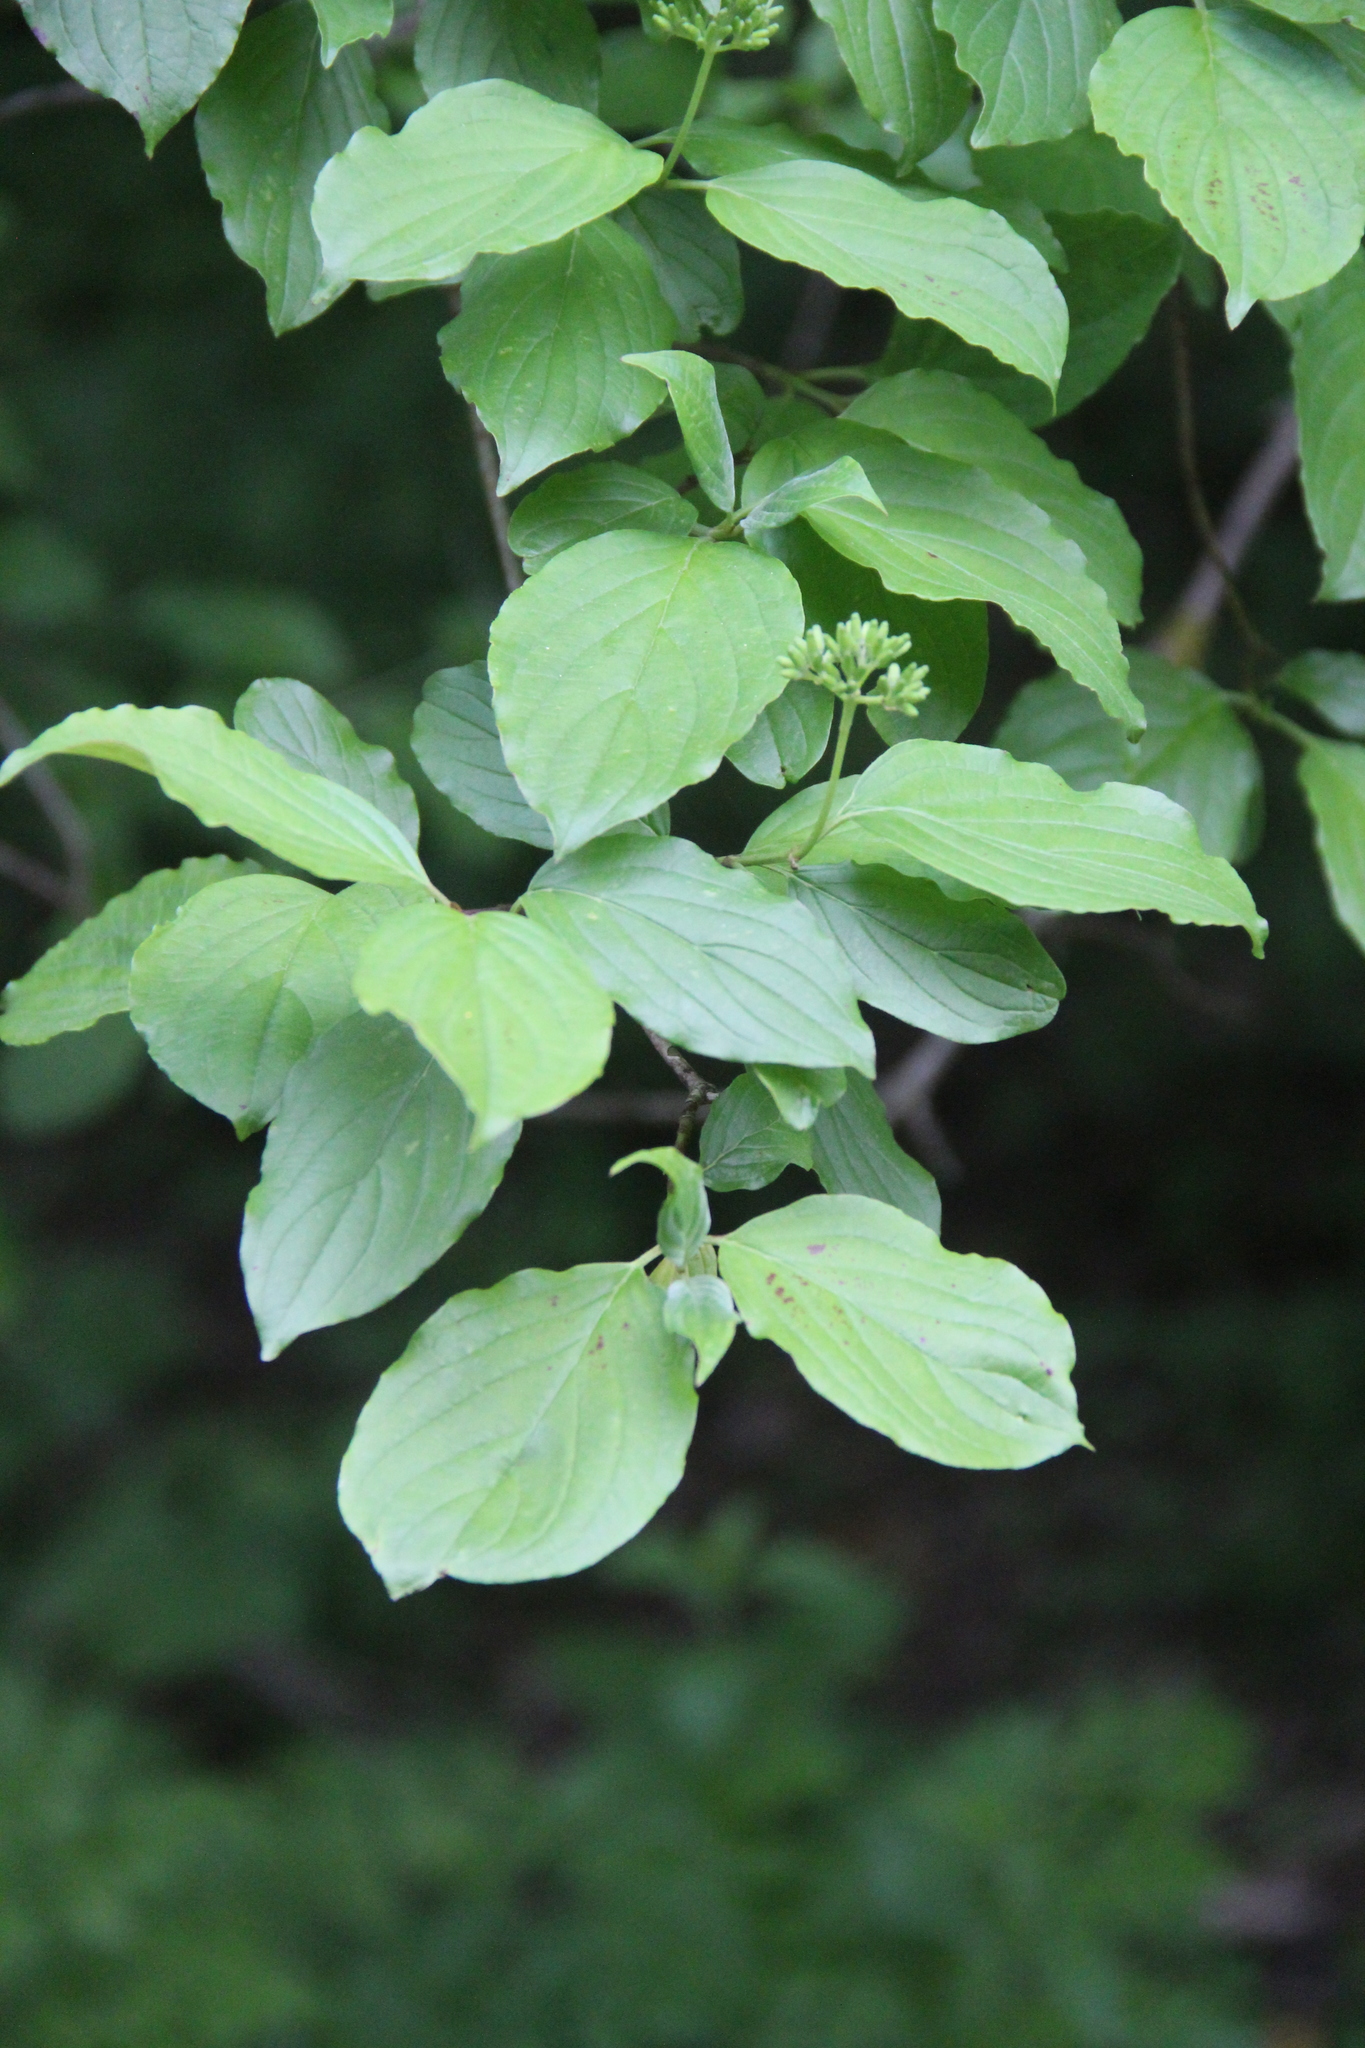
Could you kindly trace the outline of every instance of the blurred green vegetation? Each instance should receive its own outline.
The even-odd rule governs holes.
[[[1249,876],[1273,929],[1263,968],[1224,936],[1140,928],[1068,944],[1069,1002],[1047,1033],[967,1055],[939,1100],[963,1174],[945,1182],[947,1241],[1017,1259],[1076,1323],[1091,1454],[1004,1478],[910,1461],[820,1404],[771,1351],[741,1342],[708,1388],[693,1467],[659,1530],[586,1579],[518,1590],[443,1586],[394,1608],[335,1515],[334,1467],[369,1384],[440,1298],[519,1266],[628,1254],[648,1242],[650,1194],[605,1167],[647,1134],[549,1121],[529,1130],[497,1202],[438,1268],[389,1309],[259,1364],[235,1266],[236,1229],[258,1156],[152,1070],[123,1020],[0,1064],[0,2039],[43,2048],[901,2048],[1232,2048],[1277,2010],[1324,2022],[1338,2048],[1364,2041],[1365,1611],[1360,1564],[1365,1502],[1365,965],[1329,920],[1282,760],[1273,756],[1267,836]],[[506,900],[532,857],[484,837],[423,785],[405,745],[413,704],[430,668],[478,656],[501,592],[463,417],[436,364],[439,295],[351,296],[318,325],[272,341],[257,280],[228,254],[184,127],[149,162],[120,112],[82,106],[0,127],[0,695],[30,730],[90,702],[229,701],[258,672],[302,675],[400,756],[422,790],[425,848],[465,901]],[[1122,505],[1147,554],[1149,618],[1171,601],[1196,550],[1179,486],[1161,334],[1049,439]],[[1286,375],[1281,337],[1259,312],[1231,337],[1212,313],[1197,323],[1200,447],[1216,503],[1254,450]],[[60,770],[85,824],[95,899],[213,842],[139,776],[76,761]],[[1292,494],[1258,542],[1246,583],[1259,626],[1281,645],[1365,645],[1360,607],[1311,612],[1314,555]],[[729,845],[766,799],[734,777],[676,804],[680,829]],[[66,914],[0,880],[7,974],[27,966]],[[756,260],[744,346],[779,350],[800,280]],[[0,838],[60,871],[67,855],[26,788],[5,793]],[[48,80],[52,70],[12,8],[0,16],[0,91]],[[978,738],[1042,659],[1002,631]],[[878,302],[846,294],[831,350],[865,357],[880,341]],[[645,1041],[622,1031],[611,1083],[659,1085]]]

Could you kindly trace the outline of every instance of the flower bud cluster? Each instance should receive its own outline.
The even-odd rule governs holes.
[[[865,621],[855,612],[830,634],[817,624],[793,644],[779,665],[785,680],[806,680],[827,689],[843,701],[895,710],[913,718],[929,692],[926,666],[914,662],[902,667],[902,657],[911,650],[911,636],[893,634],[885,621]],[[865,687],[879,671],[884,671],[872,689]]]
[[[682,38],[717,51],[765,49],[781,25],[782,0],[653,0],[648,12],[655,27],[668,36]]]

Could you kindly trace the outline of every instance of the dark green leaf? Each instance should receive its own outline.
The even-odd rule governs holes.
[[[1114,0],[997,0],[985,7],[977,0],[934,0],[935,20],[956,39],[959,65],[982,87],[984,106],[972,136],[977,146],[1024,145],[1066,135],[1088,123],[1087,85],[1092,68],[1121,25]]]
[[[813,0],[814,13],[830,26],[861,100],[876,121],[904,141],[904,161],[911,166],[930,154],[955,131],[970,102],[970,83],[957,68],[952,40],[935,26],[931,0]]]
[[[684,536],[697,521],[693,507],[671,487],[645,470],[620,463],[602,462],[548,478],[518,504],[509,524],[509,541],[531,576],[555,555],[580,542],[614,529],[641,530]]]
[[[1299,756],[1299,780],[1315,822],[1317,848],[1336,915],[1361,949],[1365,951],[1365,748],[1351,743],[1313,739]]]
[[[616,216],[618,223],[639,242],[651,261],[658,284],[673,313],[678,341],[695,342],[703,331],[719,336],[733,331],[744,315],[744,298],[739,248],[734,238],[714,220],[700,196],[684,190],[655,190],[642,193]]]
[[[1296,657],[1276,677],[1276,687],[1312,707],[1325,722],[1341,733],[1355,739],[1365,738],[1365,658],[1358,653],[1322,650],[1312,650]]]
[[[328,276],[311,220],[312,195],[321,168],[362,127],[388,128],[387,111],[376,95],[369,56],[357,48],[325,61],[311,7],[289,3],[248,23],[229,62],[207,93],[196,117],[196,135],[209,189],[223,209],[224,231],[234,252],[265,279],[267,315],[276,334],[302,325],[321,314],[346,287],[346,281]]]
[[[1309,517],[1324,558],[1321,598],[1342,601],[1365,597],[1365,255],[1357,253],[1333,280],[1290,308],[1294,387],[1300,426],[1303,487]]]
[[[554,843],[548,823],[530,808],[506,766],[494,714],[486,664],[481,662],[464,667],[441,670],[428,679],[413,723],[413,752],[430,779],[457,809],[494,835],[547,849]]]
[[[700,1155],[707,1185],[719,1191],[752,1190],[767,1186],[789,1165],[812,1167],[811,1133],[794,1129],[781,1114],[769,1090],[750,1073],[744,1073],[727,1087],[713,1104],[701,1132]]]
[[[420,1327],[402,1358],[385,1373],[362,1413],[341,1470],[340,1503],[345,1520],[366,1547],[394,1597],[419,1590],[443,1575],[495,1584],[556,1576],[582,1569],[630,1539],[679,1483],[694,1424],[696,1404],[691,1347],[663,1327],[664,1296],[635,1265],[587,1265],[566,1272],[522,1271],[490,1289],[458,1295]]]
[[[728,750],[727,758],[750,780],[763,785],[778,788],[801,780],[814,767],[827,746],[835,701],[827,690],[807,681],[795,680],[762,712],[749,732]]]
[[[416,69],[429,98],[451,88],[487,79],[510,80],[559,101],[597,112],[601,64],[597,34],[584,0],[427,0],[421,12],[414,51]]]
[[[393,1019],[351,1015],[328,1030],[290,1071],[266,1145],[261,1180],[247,1201],[241,1255],[247,1294],[260,1333],[263,1358],[273,1359],[298,1336],[366,1313],[397,1295],[448,1249],[490,1201],[520,1130],[515,1124],[485,1146],[471,1151],[472,1118],[458,1089],[406,1028]]]
[[[388,35],[393,27],[394,0],[311,0],[321,35],[323,63],[330,67],[341,50],[354,43]]]
[[[770,1095],[784,1120],[796,1131],[811,1130],[822,1109],[838,1101],[847,1088],[848,1074],[844,1068],[817,1068],[756,1062],[750,1070]]]
[[[195,104],[230,56],[247,9],[247,0],[204,0],[192,7],[179,0],[62,0],[22,0],[25,17],[43,47],[52,51],[67,72],[94,92],[115,99],[138,119],[150,152],[169,129]]]
[[[846,1194],[866,1196],[897,1209],[936,1233],[941,1229],[941,1202],[933,1177],[898,1146],[876,1088],[862,1076],[850,1074],[846,1090],[835,1103],[822,1109],[811,1131],[813,1167],[828,1195]]]

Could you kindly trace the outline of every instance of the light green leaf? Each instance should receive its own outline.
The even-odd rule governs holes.
[[[1158,224],[1125,212],[1100,212],[1090,215],[1052,214],[1050,224],[1067,257],[1067,268],[1058,281],[1068,307],[1070,331],[1066,360],[1054,403],[1043,383],[1007,370],[985,350],[970,347],[937,322],[896,320],[889,350],[880,367],[887,373],[917,367],[957,372],[996,397],[1028,425],[1037,427],[1069,412],[1106,382],[1148,330],[1156,309],[1180,273],[1182,238],[1174,223]],[[1030,150],[1002,154],[1031,155]]]
[[[95,93],[115,99],[139,120],[150,153],[166,132],[195,104],[230,56],[247,9],[247,0],[202,0],[192,8],[182,0],[60,0],[23,0],[23,13],[39,42],[54,54],[65,70]]]
[[[721,1268],[751,1333],[782,1345],[815,1389],[862,1423],[891,1437],[901,1447],[943,1463],[978,1469],[1023,1469],[1083,1441],[1069,1375],[1075,1355],[1069,1329],[1035,1284],[1005,1262],[947,1252],[931,1230],[884,1204],[853,1195],[811,1197],[743,1225],[721,1247]]]
[[[1093,66],[1121,26],[1114,0],[989,0],[934,0],[935,20],[955,38],[959,65],[982,87],[984,106],[971,137],[977,147],[1027,144],[1065,136],[1087,124],[1089,116],[1087,85]]]
[[[293,864],[328,879],[385,882],[414,881],[431,890],[415,852],[398,827],[361,796],[320,775],[304,771],[249,735],[228,729],[216,713],[199,706],[145,709],[127,705],[77,712],[9,756],[0,767],[0,788],[36,761],[58,754],[88,755],[119,762],[155,776],[167,796],[188,806],[206,826],[227,826]]]
[[[793,880],[795,892],[841,948],[859,998],[915,1026],[960,1043],[992,1043],[1050,1023],[1065,992],[1065,980],[1046,951],[1023,923],[1000,905],[983,897],[951,900],[932,882],[909,877],[888,868],[840,863],[802,868]]]
[[[388,35],[393,27],[394,0],[311,0],[320,31],[323,65],[332,66],[339,52],[354,43]]]
[[[636,150],[585,111],[556,104],[516,83],[493,79],[445,91],[412,115],[396,137],[364,129],[325,167],[318,182],[312,217],[328,268],[335,276],[387,281],[442,282],[460,273],[479,253],[508,254],[555,240],[610,212],[659,178],[663,160],[652,152]]]
[[[941,1204],[934,1178],[898,1145],[875,1087],[860,1075],[850,1075],[847,1089],[836,1102],[822,1110],[811,1131],[813,1166],[827,1193],[864,1196],[896,1208],[938,1235],[941,1227]]]
[[[314,186],[324,164],[363,126],[388,127],[387,111],[375,93],[370,59],[363,50],[350,50],[335,63],[321,51],[311,8],[291,3],[246,25],[233,55],[205,97],[196,118],[196,137],[209,189],[223,209],[224,232],[234,252],[264,278],[268,319],[277,334],[304,324],[320,315],[346,287],[346,281],[327,276],[310,217]]]
[[[700,1156],[707,1185],[719,1191],[752,1190],[767,1186],[789,1165],[812,1167],[810,1132],[795,1130],[782,1115],[768,1089],[753,1074],[745,1072],[729,1085],[712,1105],[701,1132]]]
[[[535,925],[552,933],[619,1003],[653,1031],[698,1053],[735,1061],[766,1060],[797,1066],[855,1066],[874,1072],[876,1050],[858,1012],[847,970],[834,946],[800,905],[784,901],[743,871],[723,867],[688,841],[617,834],[539,869],[523,904]]]
[[[751,372],[740,365],[729,363],[714,364],[718,398],[732,448],[737,455],[752,448],[769,404],[761,386]]]
[[[807,162],[814,158],[829,160],[832,137],[805,136],[781,121],[753,124],[722,117],[703,116],[694,122],[688,134],[686,160],[703,178],[736,175],[782,163]]]
[[[702,357],[684,350],[664,349],[649,353],[628,355],[622,360],[648,373],[666,386],[678,420],[688,458],[703,492],[722,513],[729,513],[735,504],[735,477],[733,456],[718,398],[714,367]]]
[[[1143,156],[1148,179],[1197,244],[1220,261],[1228,281],[1227,318],[1236,327],[1256,298],[1280,299],[1321,285],[1343,266],[1360,242],[1365,216],[1359,167],[1365,145],[1365,105],[1329,52],[1311,37],[1255,10],[1221,5],[1210,9],[1161,6],[1127,23],[1096,67],[1090,86],[1095,125],[1113,136],[1125,153]]]
[[[510,80],[555,100],[597,112],[601,65],[597,32],[583,0],[492,0],[427,0],[420,17],[414,51],[417,74],[430,98],[444,90],[487,79]]]
[[[749,476],[746,472],[746,513],[741,525],[746,536],[775,529],[788,524],[812,509],[847,498],[859,498],[885,511],[857,460],[843,456],[812,470],[793,477],[762,498],[752,499]]]
[[[1365,596],[1365,255],[1357,253],[1338,275],[1292,309],[1293,381],[1300,428],[1303,489],[1310,521],[1324,557],[1321,599],[1347,601]]]
[[[1349,20],[1359,20],[1365,12],[1361,7],[1351,5],[1349,0],[1257,0],[1257,4],[1289,20],[1304,24],[1329,24]]]
[[[146,874],[131,890],[112,899],[63,940],[49,949],[27,974],[5,987],[5,1013],[0,1019],[0,1041],[13,1045],[38,1044],[60,1033],[84,1031],[106,1015],[127,1010],[132,957],[144,940],[171,919],[192,896],[214,884],[254,873],[254,865],[220,855],[184,861],[179,867]]]
[[[751,1072],[771,1096],[783,1119],[796,1131],[809,1131],[823,1109],[838,1101],[846,1089],[848,1075],[844,1068],[817,1068],[760,1063],[752,1065]]]
[[[375,929],[412,899],[412,891],[366,885],[335,896],[289,877],[261,875],[225,882],[199,894],[140,946],[132,962],[129,999],[133,1020],[157,1063],[181,1089],[232,1121],[240,1136],[259,1128],[274,1115],[289,1071],[320,1035],[355,1009],[350,983],[357,959]]]
[[[651,1165],[666,1175],[671,1185],[658,1214],[657,1245],[665,1257],[681,1269],[698,1252],[710,1228],[711,1219],[701,1167],[672,1145],[637,1151],[615,1162],[610,1170],[612,1177],[637,1164]]]
[[[874,711],[869,714],[874,727],[888,743],[911,736],[945,740],[956,738],[976,711],[983,693],[988,657],[987,607],[979,602],[931,602],[888,590],[876,572],[848,559],[823,540],[802,520],[779,534],[781,555],[799,581],[808,621],[832,631],[855,611],[864,618],[883,619],[894,633],[911,636],[911,658],[929,668],[930,695],[912,722],[892,712]]]
[[[366,1547],[394,1597],[419,1590],[442,1576],[497,1584],[550,1577],[584,1569],[637,1533],[679,1483],[697,1409],[691,1349],[663,1327],[664,1296],[632,1265],[588,1265],[561,1272],[516,1273],[493,1288],[458,1295],[425,1323],[366,1404],[341,1468],[340,1503],[345,1521]]]
[[[1070,911],[1160,910],[1178,923],[1243,925],[1260,952],[1266,929],[1242,880],[1226,862],[1204,853],[1189,815],[1154,790],[1109,783],[1094,791],[1075,792],[1053,770],[988,747],[912,741],[893,747],[860,776],[841,784],[829,830],[805,856],[806,866],[846,860],[897,867],[905,859],[916,872],[926,865],[1015,904]],[[804,792],[770,817],[750,840],[750,850],[781,859],[810,829],[796,807],[810,808]]]
[[[414,848],[419,837],[419,818],[414,793],[398,773],[393,756],[386,748],[361,742],[349,720],[315,689],[295,680],[270,678],[255,681],[237,701],[233,714],[233,725],[294,763],[362,796],[395,825]]]
[[[602,462],[548,478],[519,503],[509,522],[509,541],[530,576],[563,550],[604,532],[621,529],[651,531],[679,536],[689,533],[697,518],[693,506],[670,486],[643,469],[620,463]]]
[[[679,342],[695,342],[703,330],[716,336],[730,333],[744,316],[744,296],[738,243],[712,217],[700,196],[682,189],[645,191],[615,216],[620,226],[637,240],[651,261],[658,284],[672,311]]]
[[[848,420],[892,433],[911,447],[982,467],[993,479],[1043,509],[1058,532],[1078,544],[1090,577],[1103,589],[1116,619],[1133,626],[1141,617],[1142,555],[1115,503],[1084,484],[1071,464],[1057,457],[1003,405],[963,377],[942,371],[911,370],[879,381],[857,397],[843,415]]]
[[[1275,687],[1311,706],[1323,720],[1340,733],[1356,739],[1365,738],[1365,657],[1357,653],[1325,650],[1311,650],[1294,658],[1275,678]]]
[[[850,558],[876,570],[887,587],[932,599],[969,598],[994,601],[1053,652],[1128,730],[1142,730],[1143,713],[1127,682],[1127,662],[1102,589],[1089,576],[1079,547],[1059,532],[1041,509],[976,467],[920,452],[878,429],[832,421],[761,449],[749,472],[755,492],[772,487],[784,477],[845,452],[861,462],[886,511],[850,499],[813,509],[805,515],[818,534]]]
[[[548,850],[554,842],[547,822],[530,808],[506,766],[494,716],[486,663],[441,670],[428,679],[413,723],[412,746],[418,762],[438,789],[457,809],[491,833]]]
[[[568,852],[711,775],[725,752],[784,686],[778,663],[803,626],[800,592],[784,566],[741,545],[614,531],[561,553],[505,603],[493,626],[489,657],[495,709],[509,766],[530,803],[550,820],[559,852]]]
[[[956,198],[893,189],[860,171],[808,158],[718,179],[707,187],[707,203],[721,223],[744,240],[778,258],[819,270],[846,287],[883,290],[907,316],[933,318],[1054,389],[1062,368],[1067,336],[1066,306],[1041,255],[998,216]]]
[[[777,788],[802,779],[816,764],[828,743],[834,701],[830,693],[820,686],[798,679],[788,684],[784,692],[761,712],[753,727],[728,750],[727,757],[750,781]]]
[[[1365,951],[1365,749],[1352,743],[1312,739],[1300,755],[1298,770],[1300,783],[1314,819],[1316,845],[1337,919]]]
[[[1198,673],[1174,666],[1149,652],[1132,653],[1132,678],[1149,717],[1142,741],[1130,747],[1114,724],[1097,713],[1094,701],[1063,676],[1030,683],[1016,696],[994,741],[1017,759],[1046,762],[1077,790],[1094,789],[1107,782],[1126,782],[1158,789],[1191,815],[1205,851],[1234,862],[1248,855],[1260,817],[1262,778],[1259,753],[1223,692]]]
[[[654,347],[673,338],[673,318],[645,254],[613,221],[592,222],[556,242],[515,255],[477,258],[463,286],[461,314],[439,332],[442,367],[450,381],[471,400],[498,443],[502,458],[498,489],[504,495],[555,462],[580,452],[610,447],[646,420],[658,403],[658,381],[645,370],[630,367],[629,349]]]
[[[709,1378],[731,1345],[739,1319],[730,1290],[716,1275],[700,1274],[678,1278],[670,1283],[664,1295],[663,1326],[670,1334],[685,1339],[695,1350],[694,1384],[699,1387]]]
[[[814,13],[832,29],[841,55],[862,102],[877,123],[905,141],[904,161],[911,166],[930,154],[956,130],[970,101],[970,84],[957,68],[952,41],[935,25],[930,0],[813,0]]]
[[[613,1024],[612,1004],[570,951],[526,919],[495,911],[468,915],[434,905],[420,905],[391,919],[374,935],[354,976],[354,991],[363,1009],[373,1014],[388,1010],[403,1020],[455,1081],[475,1115],[474,1144],[491,1141],[523,1118],[544,1113],[589,1086],[605,1065]]]
[[[351,1015],[328,1030],[290,1070],[266,1145],[260,1182],[247,1200],[240,1254],[247,1295],[260,1334],[263,1359],[273,1359],[300,1335],[359,1316],[395,1297],[444,1253],[492,1198],[520,1129],[515,1124],[490,1144],[470,1150],[471,1118],[460,1092],[406,1028],[393,1019]]]

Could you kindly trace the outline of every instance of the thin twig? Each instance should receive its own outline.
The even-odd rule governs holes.
[[[90,835],[81,814],[49,769],[40,763],[28,769],[25,779],[29,793],[43,812],[61,847],[67,870],[60,901],[81,919],[93,910],[93,849]],[[0,741],[7,753],[25,745],[30,736],[5,699],[0,698]],[[43,865],[35,862],[24,885],[40,895],[44,891],[35,886],[34,869]],[[28,856],[15,855],[20,862],[27,862]],[[11,879],[19,879],[12,870]]]
[[[73,81],[64,81],[53,85],[28,88],[0,99],[0,124],[38,113],[79,105],[101,103],[104,97]]]
[[[499,458],[495,440],[471,403],[468,412],[476,459],[492,531],[505,583],[509,593],[519,588],[526,580],[524,569],[509,540],[509,516],[505,500],[498,495]]]
[[[70,900],[69,884],[62,876],[42,862],[5,843],[0,843],[0,877],[13,883],[56,907],[65,907]]]
[[[548,1113],[545,1120],[603,1124],[639,1125],[676,1125],[687,1106],[688,1096],[672,1090],[624,1089],[590,1089]]]
[[[929,1166],[940,1178],[950,1180],[961,1178],[963,1167],[935,1113],[934,1098],[938,1087],[965,1050],[963,1045],[926,1032],[906,1056],[877,1083],[891,1126],[906,1129]]]
[[[1243,473],[1215,529],[1219,553],[1207,552],[1197,565],[1167,621],[1149,643],[1153,650],[1178,665],[1198,666],[1203,659],[1209,635],[1227,595],[1226,569],[1237,572],[1298,463],[1298,426],[1292,404],[1286,399],[1274,408],[1269,429],[1255,457]]]
[[[1278,655],[1253,624],[1236,585],[1236,568],[1228,558],[1205,497],[1199,473],[1195,412],[1188,326],[1182,285],[1169,296],[1168,311],[1177,420],[1178,455],[1188,508],[1208,559],[1223,585],[1223,598],[1241,638],[1248,671],[1267,660],[1278,661]]]
[[[648,1027],[644,1027],[646,1036],[659,1056],[683,1084],[687,1092],[674,1143],[679,1151],[685,1152],[705,1108],[718,1096],[719,1090],[696,1071],[681,1053],[664,1038]]]

